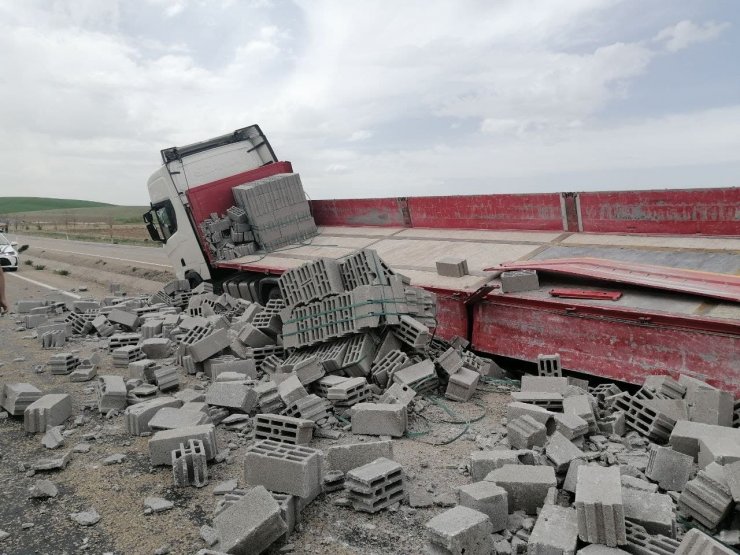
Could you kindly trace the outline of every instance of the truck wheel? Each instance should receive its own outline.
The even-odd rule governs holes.
[[[203,282],[202,277],[196,272],[190,270],[185,273],[185,279],[189,282],[191,289],[195,288]]]

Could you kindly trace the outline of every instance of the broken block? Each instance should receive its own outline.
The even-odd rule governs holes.
[[[537,519],[528,541],[528,555],[567,555],[575,553],[578,542],[578,519],[576,510],[551,504],[545,504],[542,509]]]
[[[497,532],[503,530],[507,527],[508,517],[508,495],[506,490],[497,485],[492,482],[485,481],[482,481],[458,487],[459,499],[459,505],[474,509],[487,515],[491,521],[492,527],[492,532]]]
[[[543,505],[549,489],[557,485],[554,469],[549,466],[516,465],[508,464],[490,472],[484,480],[493,482],[505,489],[508,495],[509,512],[520,510],[532,515],[536,514],[538,509]]]
[[[208,484],[208,477],[207,458],[204,445],[201,440],[195,440],[191,439],[187,443],[183,443],[171,453],[173,476],[175,486],[182,487],[191,486],[202,487]]]
[[[258,486],[247,491],[242,497],[216,516],[213,521],[214,528],[218,531],[219,543],[214,546],[220,551],[234,555],[250,555],[261,553],[287,532],[287,526],[281,515],[281,509],[278,503],[264,487]]]
[[[365,512],[374,513],[401,501],[404,496],[404,477],[401,465],[389,459],[379,458],[374,461],[353,469],[346,473],[344,486],[348,497],[354,509]]]
[[[578,518],[579,537],[585,542],[602,544],[612,547],[626,544],[625,516],[622,498],[622,492],[619,467],[606,468],[598,466],[582,465],[578,469],[575,504]]]
[[[61,424],[72,415],[72,400],[70,395],[66,394],[48,394],[41,397],[29,405],[24,412],[24,428],[26,432],[32,433],[45,432],[50,428]]]
[[[436,554],[463,555],[488,555],[492,552],[493,544],[491,537],[492,526],[487,516],[479,511],[463,506],[457,506],[438,515],[427,522],[426,527],[429,544],[428,552]]]
[[[529,449],[536,446],[543,447],[547,439],[547,430],[545,426],[528,415],[525,415],[508,422],[507,427],[507,433],[508,441],[511,447],[517,449]]]
[[[262,485],[271,491],[295,495],[303,499],[304,503],[308,505],[321,491],[322,459],[323,453],[318,450],[303,446],[286,444],[268,440],[263,440],[253,445],[248,447],[244,459],[244,476],[247,483],[254,485]]]
[[[406,406],[399,404],[389,404],[359,403],[353,406],[352,423],[352,433],[356,434],[373,435],[389,435],[392,437],[402,437],[406,430],[407,426],[407,411]]]

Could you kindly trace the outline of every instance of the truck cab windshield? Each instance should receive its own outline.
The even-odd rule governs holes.
[[[146,223],[150,236],[155,241],[165,243],[177,230],[177,221],[171,201],[167,200],[156,204],[153,204],[151,210],[144,214],[143,218]]]

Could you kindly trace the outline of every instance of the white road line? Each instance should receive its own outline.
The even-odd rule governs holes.
[[[130,259],[114,257],[97,254],[81,253],[83,252],[61,250],[41,247],[35,247],[41,250],[63,253],[79,255],[91,257],[102,258],[113,260],[142,264],[155,266],[162,267],[171,268],[171,265],[167,264],[162,264]]]
[[[57,291],[62,294],[69,296],[75,299],[79,299],[83,298],[79,295],[59,289],[50,285],[16,274],[17,273],[7,273],[5,274],[28,282],[41,287],[52,290]]]

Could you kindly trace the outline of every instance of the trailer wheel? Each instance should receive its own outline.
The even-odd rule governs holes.
[[[189,282],[191,289],[195,288],[203,282],[202,278],[196,271],[188,270],[185,274],[185,279]]]

